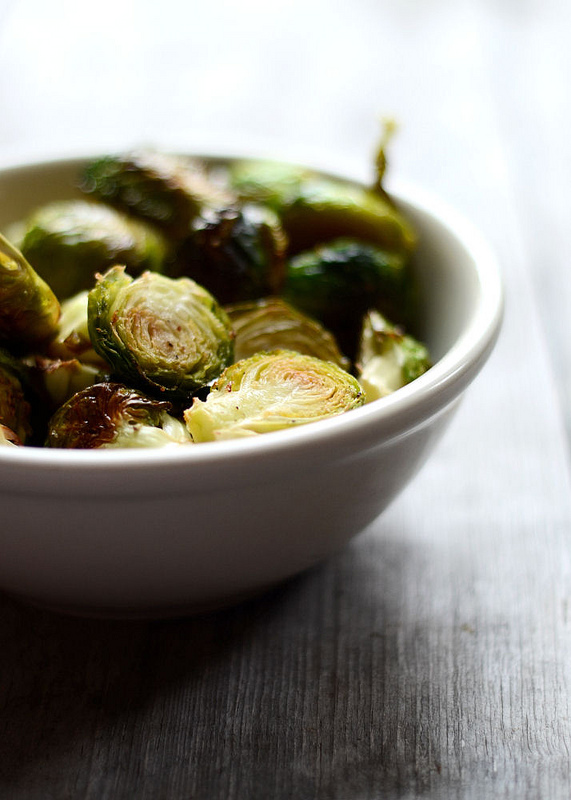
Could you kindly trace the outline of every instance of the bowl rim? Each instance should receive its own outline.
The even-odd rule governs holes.
[[[259,459],[264,456],[291,455],[321,445],[336,446],[355,438],[365,441],[368,432],[374,429],[376,441],[392,439],[421,424],[455,400],[478,373],[490,354],[499,335],[504,309],[504,290],[501,270],[494,251],[473,223],[440,197],[413,183],[392,180],[389,190],[396,202],[411,206],[454,237],[472,259],[480,296],[471,319],[456,341],[428,371],[396,392],[344,414],[288,429],[245,438],[193,444],[188,447],[168,447],[152,449],[66,450],[32,447],[0,447],[0,468],[59,469],[71,468],[81,471],[146,471],[168,466],[211,466],[237,459]],[[72,167],[93,158],[94,154],[80,153],[71,156],[29,160],[0,161],[0,179],[5,172],[43,168]],[[287,156],[281,160],[307,165],[325,174],[363,186],[363,180],[355,176],[356,169],[337,169]],[[270,158],[268,154],[214,152],[201,154],[188,151],[189,155],[212,160],[232,160],[236,158]]]

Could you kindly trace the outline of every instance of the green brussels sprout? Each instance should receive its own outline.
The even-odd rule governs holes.
[[[109,364],[93,349],[88,328],[88,291],[85,290],[61,302],[61,313],[56,337],[51,341],[46,349],[47,356],[64,361],[76,359],[87,365],[93,365],[103,371],[109,371]]]
[[[20,248],[25,257],[61,300],[93,286],[95,274],[117,264],[124,264],[131,274],[137,275],[146,270],[162,271],[167,257],[167,245],[162,235],[146,224],[105,205],[81,200],[66,200],[45,205],[36,210],[26,221]]]
[[[41,347],[56,335],[60,309],[59,302],[49,286],[42,280],[18,249],[0,234],[0,344],[14,352],[28,352]]]
[[[401,329],[393,325],[377,311],[371,310],[365,315],[358,357],[357,372],[360,383],[365,391],[367,402],[386,396],[419,377],[432,366],[429,352],[425,345],[413,337],[404,333]]]
[[[56,411],[49,422],[46,446],[53,448],[88,449],[127,448],[149,448],[189,444],[190,438],[184,424],[171,415],[170,403],[152,399],[137,391],[118,383],[104,382],[86,388],[74,395]]]
[[[372,245],[352,240],[342,239],[299,254],[290,260],[283,292],[285,298],[293,305],[320,322],[334,334],[343,352],[353,359],[359,336],[363,314],[370,308],[378,308],[390,318],[404,322],[408,321],[412,283],[407,261],[402,254],[386,251]]]
[[[26,396],[25,386],[27,382],[25,372],[25,366],[7,352],[0,348],[0,425],[3,429],[3,437],[15,444],[24,444],[32,433],[31,422],[31,408]]]
[[[258,352],[279,349],[291,350],[332,362],[345,369],[350,367],[349,359],[342,354],[332,334],[318,322],[299,311],[281,298],[271,297],[248,303],[233,304],[225,307],[235,334],[234,347],[234,357],[236,361],[249,357]]]
[[[189,278],[173,279],[150,271],[135,279],[127,275],[123,267],[116,266],[100,277],[88,297],[88,324],[90,337],[96,352],[111,365],[114,374],[125,383],[141,387],[153,393],[161,392],[170,399],[185,399],[193,392],[216,378],[233,359],[233,336],[229,320],[223,309],[209,292]]]
[[[184,238],[188,232],[190,222],[200,213],[205,205],[223,206],[229,204],[233,198],[228,191],[224,191],[209,179],[201,163],[193,159],[152,151],[142,150],[124,155],[102,157],[91,162],[85,169],[80,185],[83,192],[115,207],[151,222],[175,239]]]
[[[229,366],[215,383],[204,401],[195,398],[191,407],[185,410],[184,419],[194,442],[201,442],[246,437],[292,427],[327,418],[358,407],[364,403],[363,391],[355,378],[333,363],[291,351],[279,350],[259,353]]]
[[[285,275],[285,257],[287,241],[277,215],[262,206],[246,205],[240,208],[206,209],[191,223],[191,231],[177,251],[175,274],[188,276],[209,290],[221,303],[226,304],[255,299],[280,292]]]
[[[344,181],[325,177],[304,168],[260,160],[238,161],[229,167],[230,184],[242,200],[265,203],[279,215],[289,241],[289,252],[294,254],[341,237],[355,238],[401,254],[410,254],[416,243],[416,236],[410,224],[392,202],[378,192]]]

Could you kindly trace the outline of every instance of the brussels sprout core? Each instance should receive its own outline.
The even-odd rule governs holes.
[[[227,368],[214,385],[205,401],[195,398],[192,406],[184,412],[185,423],[194,441],[199,442],[245,437],[304,424],[340,414],[364,404],[364,395],[357,380],[333,363],[287,350],[256,354]]]

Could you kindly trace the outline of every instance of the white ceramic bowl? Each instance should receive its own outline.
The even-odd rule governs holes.
[[[502,286],[495,258],[475,230],[448,208],[411,190],[393,193],[419,232],[419,251],[415,264],[423,300],[422,331],[436,362],[422,377],[390,396],[336,418],[247,440],[201,444],[178,450],[120,451],[59,451],[30,448],[0,448],[0,588],[32,602],[73,613],[120,616],[171,616],[228,603],[258,592],[315,564],[339,549],[377,517],[420,468],[443,431],[462,394],[484,364],[497,338],[502,314]],[[43,202],[72,196],[81,161],[74,159],[0,169],[0,231]]]

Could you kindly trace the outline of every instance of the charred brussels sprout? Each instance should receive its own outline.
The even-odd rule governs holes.
[[[347,182],[325,177],[299,167],[264,161],[241,161],[230,168],[230,182],[242,199],[265,203],[279,215],[289,240],[291,253],[296,253],[340,237],[355,238],[398,253],[407,254],[413,250],[416,242],[414,231],[406,219],[384,195]]]
[[[260,206],[247,205],[241,208],[207,209],[191,224],[191,232],[181,245],[176,260],[175,274],[191,277],[214,294],[219,301],[224,304],[254,299],[280,292],[285,275],[285,256],[287,240],[277,217],[273,212]]]
[[[14,352],[28,352],[42,346],[56,335],[60,309],[59,302],[50,288],[39,276],[21,253],[0,234],[0,344]]]
[[[393,253],[362,242],[342,239],[297,255],[289,262],[284,293],[285,298],[293,305],[318,320],[335,335],[343,352],[353,358],[364,313],[370,308],[378,308],[391,318],[406,321],[409,315],[410,278],[406,260],[402,255]]]
[[[359,380],[365,391],[367,402],[383,397],[389,394],[414,380],[429,369],[431,365],[430,355],[425,345],[392,324],[376,311],[369,311],[365,317],[358,358],[358,372]]]
[[[8,353],[0,349],[0,427],[3,431],[2,438],[13,444],[25,444],[31,433],[31,408],[26,398],[25,387],[26,382],[25,367]]]
[[[93,286],[95,273],[103,271],[115,264],[124,264],[131,274],[139,274],[145,270],[162,271],[167,255],[167,245],[162,236],[147,225],[104,205],[80,200],[53,202],[40,208],[26,221],[20,247],[23,254],[42,278],[48,283],[58,298],[64,299]]]
[[[98,448],[143,448],[187,444],[190,440],[184,425],[170,414],[170,403],[154,400],[137,391],[117,383],[99,383],[77,393],[64,404],[53,416],[49,424],[46,446],[54,448],[93,449]]]
[[[194,442],[201,442],[246,437],[300,425],[343,413],[364,404],[364,395],[358,381],[335,364],[295,352],[283,350],[257,354],[228,367],[213,386],[205,401],[195,398],[191,407],[184,412],[185,422]]]
[[[85,169],[80,188],[87,194],[156,225],[176,239],[184,238],[188,232],[190,222],[199,214],[205,205],[227,205],[231,200],[230,194],[218,188],[208,177],[201,163],[196,160],[147,150],[115,156],[107,156],[91,162]]]
[[[155,273],[148,272],[133,280],[122,267],[114,267],[99,279],[88,300],[88,319],[90,337],[96,352],[110,364],[115,375],[126,383],[132,383],[154,393],[160,392],[172,399],[183,399],[217,377],[233,358],[233,336],[227,315],[209,292],[189,278],[172,279]]]
[[[234,356],[237,361],[251,356],[258,352],[279,349],[291,350],[332,362],[345,369],[350,368],[349,360],[341,352],[332,334],[318,322],[299,311],[280,298],[272,297],[253,302],[225,306],[235,334],[234,349]]]

